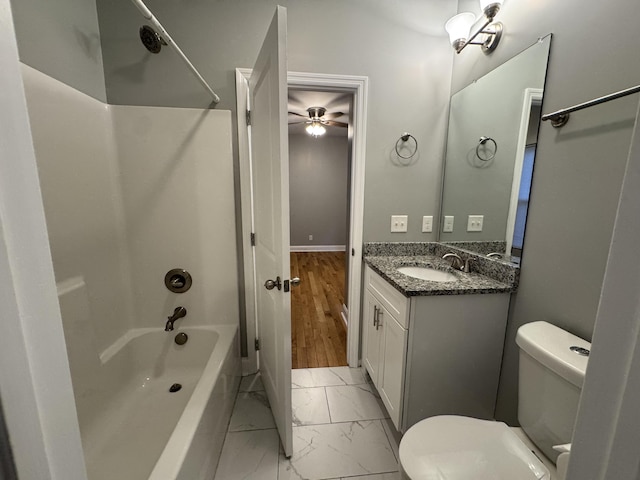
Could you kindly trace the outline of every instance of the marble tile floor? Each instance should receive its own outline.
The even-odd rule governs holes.
[[[284,457],[259,374],[243,378],[226,437],[215,480],[342,480],[399,480],[398,465],[398,436],[377,393],[360,369],[345,367],[326,368],[298,369],[292,371],[293,446],[294,453],[290,459]]]

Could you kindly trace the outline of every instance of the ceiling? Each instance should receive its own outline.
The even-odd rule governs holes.
[[[332,120],[347,123],[349,122],[350,102],[353,94],[349,93],[339,92],[313,91],[293,89],[288,89],[288,111],[297,113],[308,117],[307,107],[323,107],[327,109],[327,113],[340,112],[345,114],[341,116]],[[348,128],[326,126],[327,131],[326,135],[331,136],[347,136]],[[289,125],[289,135],[300,134],[308,135],[305,130],[306,124]],[[295,121],[304,120],[303,118],[289,115],[289,121]]]

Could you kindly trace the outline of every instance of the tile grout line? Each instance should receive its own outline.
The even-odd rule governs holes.
[[[398,467],[399,465],[399,457],[398,459],[399,453],[397,457],[395,451],[393,447],[393,443],[395,443],[395,439],[392,444],[392,438],[389,438],[389,434],[386,429],[384,424],[382,424],[382,420],[380,420],[382,425],[383,430],[388,441],[393,455],[396,460],[397,463],[398,461]],[[399,449],[399,444],[398,447]]]
[[[327,404],[327,409],[329,416],[329,420],[330,424],[333,424],[333,422],[331,414],[331,410],[330,405],[328,401],[328,397],[326,389],[328,387],[323,387],[324,391],[326,406]]]
[[[328,423],[306,424],[302,425],[298,425],[292,424],[293,428],[311,427],[320,426],[336,425],[356,423],[365,422],[374,422],[378,421],[380,422],[385,419],[377,418],[372,419],[362,419],[342,421]],[[269,428],[267,429],[261,429],[264,430],[269,430],[274,428]],[[386,437],[386,432],[385,435]]]
[[[258,428],[254,429],[240,430],[227,431],[227,433],[238,433],[249,432],[260,431],[273,430],[277,430],[277,427],[273,426],[275,427]]]

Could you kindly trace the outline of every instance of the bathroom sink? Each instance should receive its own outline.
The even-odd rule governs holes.
[[[423,280],[439,282],[449,282],[458,280],[457,276],[451,273],[423,266],[404,266],[397,269],[399,272],[411,277]]]

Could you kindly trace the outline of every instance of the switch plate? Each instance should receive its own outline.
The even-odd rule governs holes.
[[[443,228],[442,231],[447,233],[449,232],[453,232],[454,224],[454,216],[444,216]]]
[[[425,233],[429,233],[433,231],[433,216],[423,216],[422,223],[422,232]]]
[[[408,216],[406,215],[391,215],[391,232],[407,232]]]
[[[469,215],[468,217],[467,232],[479,232],[483,230],[483,221],[484,215]]]
[[[313,235],[309,235],[308,238],[311,242],[313,239]]]

